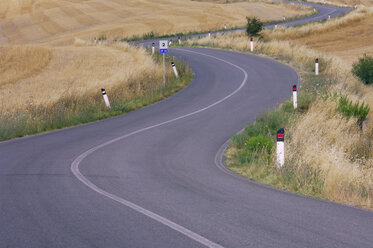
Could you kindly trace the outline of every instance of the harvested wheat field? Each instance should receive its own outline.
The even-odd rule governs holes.
[[[16,109],[21,109],[31,105],[47,105],[54,102],[63,96],[72,94],[76,95],[91,94],[89,93],[100,92],[101,87],[109,89],[119,85],[127,84],[131,81],[137,81],[145,75],[152,75],[160,80],[161,76],[157,71],[161,71],[159,67],[151,57],[143,49],[131,47],[125,43],[107,46],[90,46],[79,42],[77,46],[54,48],[46,48],[26,46],[14,47],[2,47],[0,57],[0,86],[1,108],[9,110]]]
[[[99,0],[20,0],[16,1],[2,0],[0,7],[0,45],[13,44],[44,43],[53,41],[54,44],[72,44],[75,37],[87,39],[104,35],[110,39],[116,34],[118,38],[131,37],[135,35],[141,35],[152,31],[161,34],[216,29],[221,29],[225,23],[229,27],[244,25],[246,16],[256,16],[265,21],[280,19],[284,16],[291,17],[307,14],[308,10],[304,8],[291,5],[265,3],[261,2],[241,2],[229,4],[224,4],[209,2],[200,2],[181,0]]]
[[[291,40],[291,41],[328,54],[337,56],[349,64],[351,64],[364,54],[373,55],[373,46],[372,42],[373,38],[373,8],[362,7],[342,18],[329,21],[324,24],[318,23],[295,28],[281,28],[271,31],[266,31],[266,35],[268,39],[285,40]]]
[[[348,6],[350,7],[362,5],[360,6],[373,6],[373,0],[308,0],[309,2],[313,2],[325,4],[329,4],[344,7]]]

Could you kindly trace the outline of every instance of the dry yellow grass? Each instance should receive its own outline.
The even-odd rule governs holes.
[[[332,200],[365,207],[372,207],[372,203],[373,192],[369,192],[373,185],[373,159],[368,159],[360,157],[355,158],[357,153],[371,152],[367,144],[372,137],[370,133],[362,133],[357,125],[354,119],[347,120],[343,116],[335,115],[336,103],[329,100],[328,101],[318,100],[304,116],[287,131],[292,134],[290,141],[286,144],[287,156],[287,160],[294,161],[296,166],[301,168],[305,166],[310,166],[319,171],[325,176],[325,181],[323,190],[328,199]],[[365,189],[368,196],[364,199],[361,195]],[[369,151],[360,151],[365,149]]]
[[[368,6],[373,6],[373,1],[371,0],[307,0],[310,2],[314,2],[318,3],[327,4],[344,7],[352,7],[357,5]]]
[[[72,94],[79,95],[100,92],[101,87],[109,89],[108,91],[119,84],[126,84],[133,80],[149,75],[157,79],[161,80],[160,69],[153,59],[141,48],[135,48],[123,43],[111,45],[91,46],[80,41],[77,46],[71,47],[56,48],[24,47],[2,47],[2,53],[6,50],[5,54],[15,54],[18,56],[11,56],[11,61],[5,61],[5,69],[0,71],[1,85],[0,89],[1,105],[0,107],[4,110],[21,109],[27,106],[40,104],[47,105],[54,102],[64,95]],[[36,53],[36,57],[27,56],[32,54]],[[11,70],[6,69],[11,65]],[[25,61],[25,57],[30,59]]]
[[[266,30],[263,35],[270,40],[291,40],[291,41],[328,54],[335,55],[339,57],[350,64],[356,61],[358,57],[364,54],[373,55],[373,45],[371,41],[373,40],[373,29],[371,28],[373,24],[373,9],[363,7],[341,18],[329,21],[325,24],[319,23],[293,28],[279,28],[275,30]]]
[[[306,14],[307,10],[280,4],[273,4],[257,2],[241,2],[229,4],[223,4],[207,2],[198,2],[186,0],[105,0],[78,0],[72,1],[62,0],[20,0],[16,1],[2,0],[0,11],[0,44],[24,44],[32,42],[53,42],[53,44],[72,44],[75,37],[87,39],[96,36],[105,35],[111,39],[115,34],[119,37],[130,37],[134,35],[141,35],[151,31],[161,34],[193,31],[222,28],[225,23],[229,27],[239,25],[244,25],[246,16],[256,16],[264,20],[280,19],[284,16],[291,17]]]
[[[18,81],[25,78],[30,77],[38,73],[45,68],[51,59],[52,55],[51,51],[47,48],[37,47],[0,47],[0,89],[5,89],[7,84],[13,84]]]

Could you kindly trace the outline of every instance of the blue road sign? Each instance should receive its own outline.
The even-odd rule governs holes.
[[[160,49],[160,53],[168,53],[168,49]]]

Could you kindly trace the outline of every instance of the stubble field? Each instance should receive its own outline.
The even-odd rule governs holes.
[[[100,0],[19,0],[15,1],[3,0],[0,6],[0,44],[51,43],[58,45],[72,44],[75,37],[86,39],[91,39],[95,36],[105,36],[111,40],[115,35],[119,38],[128,38],[150,32],[164,34],[215,29],[221,29],[225,23],[229,27],[244,25],[246,16],[256,16],[265,21],[270,20],[280,20],[283,16],[292,17],[309,13],[307,9],[281,4],[274,4],[259,2],[241,2],[226,4],[211,2],[200,2],[185,0]]]

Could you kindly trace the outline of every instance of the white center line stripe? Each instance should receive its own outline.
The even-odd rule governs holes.
[[[240,90],[241,90],[246,83],[248,78],[248,74],[243,68],[228,61],[209,55],[183,49],[174,49],[177,50],[197,54],[218,60],[230,65],[240,70],[244,73],[244,79],[238,88],[230,94],[216,102],[206,107],[182,116],[154,125],[150,126],[116,138],[94,147],[79,155],[71,164],[71,170],[75,177],[92,190],[121,204],[147,216],[152,219],[163,224],[176,231],[208,247],[215,248],[222,248],[224,247],[211,241],[190,230],[175,223],[159,215],[122,198],[105,191],[94,184],[89,180],[79,171],[79,166],[82,160],[99,149],[114,143],[118,141],[142,132],[168,124],[180,120],[207,110],[223,102],[234,95]]]

